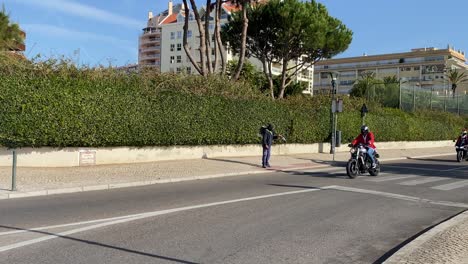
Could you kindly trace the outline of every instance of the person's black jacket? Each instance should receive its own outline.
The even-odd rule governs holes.
[[[272,145],[273,141],[274,140],[275,140],[279,137],[273,133],[275,132],[267,129],[265,129],[265,131],[262,136],[262,145],[270,147]]]

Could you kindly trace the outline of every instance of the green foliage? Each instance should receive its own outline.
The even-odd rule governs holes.
[[[281,63],[288,66],[282,68],[280,91],[278,97],[283,99],[284,91],[293,75],[308,65],[313,64],[320,59],[329,58],[346,50],[351,42],[353,33],[339,20],[330,16],[326,10],[325,6],[313,0],[309,2],[304,2],[297,0],[271,0],[264,4],[259,4],[248,8],[247,13],[249,24],[247,32],[247,47],[248,55],[256,58],[268,65],[275,63]],[[223,26],[222,33],[223,42],[228,43],[235,53],[239,52],[242,46],[241,39],[243,19],[240,13],[234,13],[229,22]],[[265,69],[266,74],[270,80],[272,75]]]
[[[216,76],[209,77],[160,74],[149,71],[128,74],[110,69],[77,68],[68,62],[51,60],[37,63],[14,61],[5,64],[8,60],[0,55],[0,145],[11,147],[56,147],[153,146],[232,144],[258,144],[257,130],[264,123],[274,123],[277,131],[285,135],[290,143],[311,143],[327,141],[330,129],[330,98],[325,96],[291,96],[286,100],[273,102],[247,83],[233,83],[222,77]],[[376,135],[378,141],[403,140],[431,140],[452,139],[466,123],[465,119],[444,113],[425,112],[410,114],[394,109],[382,108],[376,103],[370,102],[367,122]],[[365,99],[344,97],[344,113],[338,114],[338,126],[346,140],[350,140],[358,133],[361,122],[359,110]]]
[[[241,81],[245,81],[252,85],[253,86],[259,89],[261,89],[266,86],[267,86],[267,81],[265,76],[262,72],[258,71],[256,67],[250,62],[249,61],[245,61],[242,68],[240,75],[240,79]],[[228,62],[226,74],[232,79],[238,64],[238,61],[232,60]]]
[[[353,97],[357,97],[366,98],[368,102],[371,101],[377,102],[381,104],[386,107],[397,108],[399,107],[399,99],[400,85],[399,81],[396,76],[392,76],[384,77],[382,80],[375,78],[375,73],[371,72],[364,72],[360,74],[360,79],[354,84],[350,94]]]
[[[24,43],[24,39],[21,31],[18,24],[14,23],[10,23],[9,14],[7,14],[4,6],[2,6],[2,10],[0,10],[0,51],[11,50],[17,48],[17,46]]]
[[[466,75],[466,72],[463,72],[456,69],[449,69],[446,75],[448,79],[452,85],[451,87],[452,87],[453,96],[455,96],[456,89],[459,84],[463,83],[468,82],[468,75]]]

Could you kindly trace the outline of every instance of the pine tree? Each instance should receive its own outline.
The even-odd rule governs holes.
[[[0,13],[0,51],[10,50],[14,50],[18,48],[18,46],[24,44],[24,36],[18,24],[10,22],[9,15],[6,11],[4,4]]]

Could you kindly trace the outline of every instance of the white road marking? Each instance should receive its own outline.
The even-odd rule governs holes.
[[[331,167],[326,167],[324,168],[308,169],[302,169],[298,171],[305,172],[337,172],[345,170],[343,168]]]
[[[395,168],[408,169],[416,170],[431,171],[442,171],[444,170],[439,170],[427,168],[412,167],[406,166],[402,166],[388,165],[384,166],[387,167]]]
[[[443,170],[446,171],[454,171],[468,168],[468,167],[464,166],[463,167],[459,167],[451,169]]]
[[[411,186],[422,184],[439,181],[446,180],[448,180],[448,178],[444,177],[426,177],[422,179],[413,180],[405,181],[398,184],[402,185]]]
[[[409,178],[420,177],[419,175],[402,175],[400,176],[387,176],[379,178],[369,179],[368,179],[365,181],[378,182],[391,181],[396,180],[405,179]]]
[[[332,190],[345,191],[369,194],[415,202],[421,203],[421,202],[430,204],[447,206],[464,208],[468,208],[468,204],[443,201],[435,201],[416,197],[384,192],[332,185],[324,187],[286,192],[250,197],[231,200],[203,204],[156,211],[111,218],[94,220],[60,225],[51,226],[52,228],[69,226],[93,223],[97,223],[97,224],[61,232],[57,234],[51,234],[38,238],[24,241],[0,247],[0,252],[3,252],[35,244],[56,238],[62,237],[77,233],[95,229],[112,225],[129,222],[137,220],[151,217],[194,209],[210,207],[241,202],[268,198],[296,194],[305,193],[323,190]],[[40,227],[38,228],[33,228],[26,231],[46,229],[48,227]],[[3,234],[12,233],[10,232],[4,232]]]
[[[432,188],[432,189],[443,190],[451,190],[468,186],[468,180],[462,180],[460,181],[459,181],[447,184],[437,186],[433,187]]]
[[[418,197],[404,195],[377,191],[362,189],[355,188],[351,187],[337,186],[328,186],[321,189],[328,189],[346,191],[360,193],[371,194],[385,197],[398,199],[415,202],[422,203],[427,203],[431,204],[438,205],[453,207],[468,208],[468,204],[446,201],[436,201],[427,199],[423,199]]]
[[[309,189],[278,193],[244,198],[225,201],[190,206],[144,213],[122,217],[118,217],[111,221],[85,227],[75,229],[55,234],[48,235],[38,238],[20,242],[1,247],[0,248],[0,252],[4,252],[9,250],[18,248],[38,243],[52,239],[90,230],[112,225],[117,224],[124,223],[132,221],[156,216],[166,214],[183,211],[194,209],[203,208],[221,205],[268,198],[296,194],[311,192],[325,189],[328,187],[323,187],[325,188]],[[100,220],[86,221],[88,223],[93,222],[105,221],[101,218]],[[72,224],[76,225],[81,224],[86,222],[79,222]],[[38,230],[36,227],[32,229]],[[71,223],[66,225],[72,225]]]
[[[46,230],[65,227],[81,225],[97,223],[101,222],[110,221],[129,218],[141,215],[141,213],[139,214],[129,215],[117,217],[94,220],[79,222],[64,224],[59,225],[45,226],[36,228],[32,228],[25,230],[19,230],[3,232],[0,232],[0,236],[2,236],[20,233],[35,231]]]

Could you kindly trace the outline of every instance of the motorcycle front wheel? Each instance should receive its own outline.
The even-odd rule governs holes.
[[[374,168],[370,168],[369,170],[369,174],[372,176],[378,176],[378,175],[380,172],[380,164],[377,160],[376,162],[377,164],[376,168],[372,169]]]
[[[353,159],[351,160],[349,160],[346,167],[346,171],[349,178],[353,179],[357,176],[359,168],[358,169],[358,164],[357,160]]]
[[[457,151],[457,161],[460,162],[463,160],[463,151]]]

